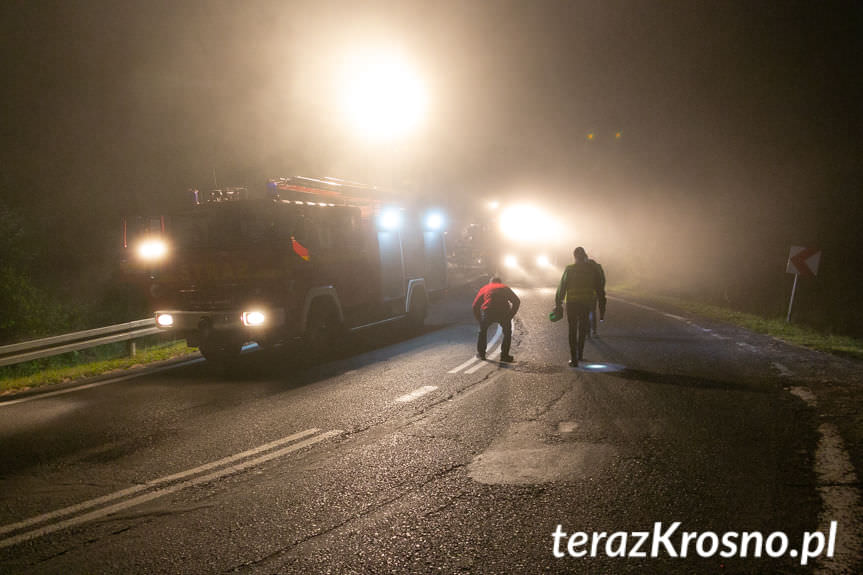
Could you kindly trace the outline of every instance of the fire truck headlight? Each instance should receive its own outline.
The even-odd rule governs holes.
[[[443,227],[444,223],[444,218],[442,214],[438,212],[432,212],[426,215],[425,221],[425,225],[427,229],[435,231],[439,230]]]
[[[140,259],[147,261],[157,261],[163,259],[167,253],[167,245],[163,240],[156,238],[143,240],[137,247],[137,254]]]
[[[536,257],[536,262],[539,267],[546,268],[551,267],[551,262],[547,255],[543,254]]]
[[[401,213],[396,209],[390,208],[381,212],[379,219],[379,223],[380,227],[386,230],[395,230],[401,227],[402,219]]]
[[[266,316],[264,312],[257,310],[251,311],[243,312],[242,317],[242,322],[244,326],[251,327],[258,327],[264,325],[266,322]]]
[[[171,327],[174,323],[174,319],[172,315],[168,313],[163,313],[161,314],[157,314],[155,320],[159,327]]]
[[[505,256],[503,262],[505,267],[510,268],[514,268],[518,266],[518,258],[514,255],[510,254]]]

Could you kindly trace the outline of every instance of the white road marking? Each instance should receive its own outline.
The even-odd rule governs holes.
[[[743,349],[750,352],[757,352],[758,348],[755,347],[748,343],[744,342],[737,342],[737,345]]]
[[[475,357],[469,359],[463,363],[456,367],[447,372],[451,374],[453,373],[457,373],[463,369],[476,362],[481,360]]]
[[[613,296],[607,296],[607,298],[613,300],[617,301],[621,301],[629,305],[651,311],[659,313],[664,313],[662,311],[652,307],[637,303],[621,298]]]
[[[340,430],[333,430],[287,446],[253,459],[247,458],[319,432],[319,429],[312,428],[220,460],[123,490],[12,524],[0,527],[0,534],[12,532],[27,527],[93,508],[108,502],[208,471],[215,468],[223,467],[217,471],[126,500],[82,515],[47,525],[0,541],[0,548],[6,547],[72,526],[110,515],[124,509],[197,485],[215,480],[279,457],[342,433]],[[243,459],[247,460],[224,468],[224,466]]]
[[[663,313],[664,316],[681,321],[687,322],[688,321],[686,318],[676,315],[669,313]]]
[[[465,371],[465,374],[472,374],[476,372],[490,364],[484,361],[480,360],[476,365],[470,368]],[[491,353],[493,352],[489,352],[489,356]]]
[[[578,423],[571,421],[564,422],[560,422],[558,425],[558,432],[563,434],[572,433],[576,431],[578,427]]]
[[[451,374],[457,373],[479,361],[479,367],[474,366],[473,371],[467,371],[464,373],[473,373],[486,363],[475,357],[468,360],[447,372]],[[491,340],[487,345],[487,355],[490,355],[494,350],[497,343],[501,338],[502,334],[502,330],[500,326],[496,324],[496,330],[494,335]]]
[[[815,469],[818,482],[818,492],[822,502],[822,510],[819,516],[819,530],[826,533],[832,521],[836,521],[840,530],[833,558],[819,560],[815,573],[831,574],[836,573],[850,573],[863,550],[863,539],[860,532],[863,527],[863,511],[857,477],[849,456],[843,445],[842,439],[836,426],[830,423],[822,423],[818,429],[821,435],[815,454]]]
[[[163,367],[152,369],[145,369],[140,372],[83,385],[46,393],[43,393],[9,401],[0,402],[0,408],[22,403],[46,398],[75,392],[119,382],[172,369],[205,361],[204,357],[200,357]]]
[[[824,533],[828,531],[831,521],[837,521],[840,531],[833,559],[819,560],[815,573],[823,574],[844,573],[849,572],[863,551],[863,539],[860,534],[863,529],[863,507],[856,474],[839,432],[835,425],[823,422],[818,429],[820,436],[816,449],[814,467],[817,480],[817,488],[822,504],[818,529]],[[801,386],[792,386],[789,391],[801,399],[811,408],[817,407],[817,397],[809,388]]]
[[[773,362],[772,365],[779,371],[781,376],[786,377],[791,377],[794,375],[792,371],[790,371],[787,367],[782,364],[778,362]]]
[[[817,397],[813,394],[809,388],[800,386],[792,386],[789,391],[792,394],[798,397],[804,401],[808,406],[813,408],[817,406]]]
[[[437,389],[437,386],[424,386],[408,394],[399,397],[394,401],[403,403],[413,401]]]
[[[118,377],[69,388],[52,392],[36,394],[31,396],[4,402],[0,402],[0,407],[2,407],[65,394],[102,386],[123,381],[134,378],[157,373],[173,369],[184,366],[196,364],[206,361],[204,357],[194,357],[187,360],[174,363],[166,366],[150,369],[145,367],[138,372]],[[259,347],[257,343],[250,343],[243,346],[240,351],[244,352]]]

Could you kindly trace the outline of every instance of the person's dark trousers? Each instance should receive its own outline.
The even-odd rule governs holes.
[[[583,357],[583,352],[584,346],[589,330],[589,316],[591,309],[590,303],[576,302],[566,302],[566,312],[569,328],[569,342],[571,357],[572,361],[580,361]]]
[[[512,335],[512,326],[510,317],[505,319],[491,316],[481,311],[477,341],[477,353],[485,356],[487,344],[487,333],[488,329],[493,323],[497,323],[501,325],[503,337],[501,348],[501,355],[509,355]]]

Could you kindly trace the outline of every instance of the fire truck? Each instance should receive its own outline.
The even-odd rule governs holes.
[[[312,354],[322,354],[333,347],[341,336],[368,327],[399,319],[417,328],[423,324],[431,297],[448,286],[443,214],[412,204],[400,204],[375,187],[329,178],[292,177],[269,180],[265,190],[256,195],[245,188],[225,188],[201,194],[193,191],[191,208],[163,217],[134,239],[123,238],[142,277],[159,327],[196,346],[207,360],[229,361],[238,356],[244,344],[254,341],[263,347],[293,339],[303,339]]]

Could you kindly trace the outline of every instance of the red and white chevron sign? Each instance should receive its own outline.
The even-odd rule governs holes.
[[[791,246],[786,271],[787,273],[796,274],[805,277],[816,277],[821,257],[821,250],[814,248],[810,248],[798,246]]]

